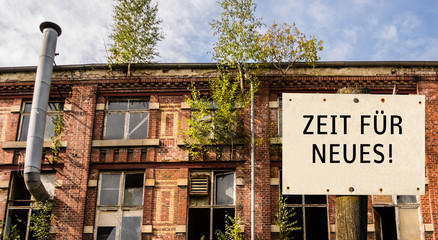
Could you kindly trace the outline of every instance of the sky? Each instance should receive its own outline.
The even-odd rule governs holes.
[[[301,31],[309,35],[315,35],[318,40],[324,40],[324,50],[319,53],[322,61],[438,61],[438,0],[260,0],[254,0],[257,6],[255,14],[269,27],[274,21],[291,25],[294,21]],[[71,1],[57,0],[0,0],[0,67],[37,66],[42,38],[39,26],[43,21],[51,21],[58,24],[62,29],[62,35],[58,38],[56,64],[61,65],[106,63],[108,36],[111,31],[114,0],[77,0]],[[210,52],[215,41],[209,23],[219,19],[221,10],[216,0],[158,0],[159,18],[163,20],[161,27],[165,37],[157,46],[160,56],[154,60],[159,63],[205,63],[212,62]],[[259,32],[263,33],[267,27],[263,27]]]

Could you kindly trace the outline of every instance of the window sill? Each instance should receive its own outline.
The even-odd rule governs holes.
[[[182,147],[185,145],[185,144],[183,139],[177,139],[177,146]],[[234,145],[242,145],[244,144],[244,140],[242,139],[236,139]],[[230,146],[232,144],[230,143],[218,143],[220,144],[216,144],[216,145],[226,146]],[[188,143],[191,144],[195,141],[192,140],[188,140]],[[209,146],[214,146],[215,144],[207,144]]]
[[[2,149],[22,149],[26,148],[26,145],[27,141],[7,141],[2,143]],[[50,141],[44,141],[43,146],[45,148],[49,148],[52,146],[52,142]],[[67,145],[67,141],[61,141],[61,147],[66,147]]]
[[[93,140],[92,143],[92,147],[124,147],[133,146],[131,147],[140,146],[159,146],[159,139],[134,139],[130,140]]]

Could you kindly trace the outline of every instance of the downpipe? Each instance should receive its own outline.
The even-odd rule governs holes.
[[[33,197],[38,201],[45,201],[51,197],[42,183],[40,174],[41,170],[41,163],[44,139],[45,126],[46,122],[46,115],[50,91],[50,87],[57,39],[61,34],[61,29],[57,24],[50,22],[44,22],[40,24],[40,29],[43,35],[42,45],[37,69],[33,96],[31,110],[26,147],[24,171],[24,180],[27,188]]]

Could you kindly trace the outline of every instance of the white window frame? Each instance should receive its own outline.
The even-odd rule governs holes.
[[[94,239],[97,239],[98,229],[100,227],[115,227],[116,231],[116,235],[115,239],[121,239],[122,229],[122,222],[123,216],[127,216],[140,217],[140,226],[139,239],[141,239],[141,231],[143,211],[144,197],[144,171],[115,171],[111,172],[101,172],[99,175],[99,179],[96,208],[96,217],[95,224]],[[130,174],[143,174],[143,181],[141,201],[141,205],[129,206],[125,206],[123,202],[124,202],[124,198],[126,175]],[[118,200],[118,205],[100,205],[102,182],[102,174],[114,175],[120,175]],[[108,216],[112,215],[112,218],[104,217],[104,215]]]

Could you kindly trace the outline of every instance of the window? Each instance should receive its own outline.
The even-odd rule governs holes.
[[[117,172],[115,173],[102,173],[100,176],[100,182],[97,209],[97,216],[96,225],[97,223],[96,239],[140,239],[141,234],[144,178],[144,173],[132,172]]]
[[[285,197],[286,201],[287,207],[292,207],[296,213],[296,219],[293,219],[298,221],[298,225],[302,228],[301,230],[292,232],[294,239],[328,239],[328,228],[327,205],[327,200],[326,195],[289,195]]]
[[[387,196],[386,201],[382,201],[383,197],[373,196],[374,208],[373,206],[374,214],[374,218],[376,233],[376,240],[387,239],[420,239],[421,233],[419,219],[419,204],[417,200],[417,196],[411,195],[399,195],[395,196]]]
[[[58,108],[60,110],[59,111],[63,111],[63,103],[61,102],[49,102],[47,109],[47,113],[45,129],[44,136],[44,141],[50,141],[53,136],[54,136],[54,127],[52,119],[53,119],[58,117]],[[31,110],[31,102],[24,102],[22,107],[21,116],[20,134],[19,135],[18,141],[26,141],[27,139],[28,130],[30,118]]]
[[[105,126],[104,137],[106,140],[117,139],[146,139],[148,135],[149,107],[149,102],[145,100],[115,100],[113,101],[108,101],[106,111],[106,122]]]
[[[198,171],[190,173],[190,189],[188,216],[188,239],[194,239],[198,240],[203,237],[206,239],[214,239],[216,230],[224,231],[225,227],[225,217],[227,214],[233,217],[235,212],[235,173],[228,171]],[[206,186],[206,181],[210,186]]]
[[[35,239],[33,236],[32,231],[29,230],[30,222],[30,216],[34,213],[32,212],[39,211],[31,203],[35,201],[31,197],[31,195],[26,188],[23,176],[19,173],[12,174],[11,186],[11,190],[8,197],[8,205],[7,214],[5,222],[5,229],[4,234],[7,235],[12,227],[19,231],[20,239]],[[41,180],[46,189],[50,195],[53,195],[54,191],[55,173],[41,173]]]

